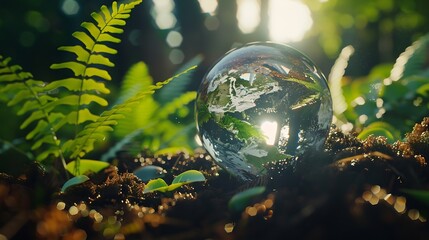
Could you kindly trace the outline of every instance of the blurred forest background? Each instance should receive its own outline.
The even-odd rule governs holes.
[[[327,76],[334,61],[343,47],[351,44],[355,49],[355,53],[350,62],[346,75],[357,76],[366,75],[372,67],[383,62],[393,63],[400,53],[416,39],[429,31],[429,10],[426,0],[364,0],[358,1],[320,0],[159,0],[144,0],[127,24],[118,53],[113,60],[117,67],[112,71],[113,81],[119,81],[131,64],[141,60],[148,64],[151,74],[157,82],[172,75],[181,64],[199,54],[205,58],[201,71],[232,48],[248,42],[259,41],[277,41],[287,43],[306,53],[321,69]],[[90,13],[98,10],[100,6],[112,2],[104,0],[61,0],[57,1],[39,0],[3,1],[0,10],[0,53],[4,56],[11,56],[15,62],[34,74],[37,79],[54,79],[49,69],[50,63],[62,61],[65,54],[56,50],[60,45],[69,45],[75,43],[70,34],[80,29],[79,25],[84,21],[90,21]]]
[[[349,45],[353,46],[354,53],[349,62],[345,75],[354,78],[368,75],[373,68],[382,63],[393,64],[401,52],[414,41],[429,32],[429,8],[426,0],[363,0],[359,1],[321,0],[146,0],[136,8],[128,22],[116,55],[110,58],[117,65],[110,72],[113,80],[110,86],[114,95],[125,73],[131,65],[142,60],[148,65],[150,73],[156,82],[164,80],[172,75],[185,63],[196,56],[202,56],[204,60],[194,75],[194,80],[190,90],[196,90],[202,77],[209,66],[230,49],[249,42],[260,41],[275,41],[290,44],[310,57],[322,70],[326,76],[343,48]],[[61,78],[61,71],[50,71],[49,66],[53,63],[66,61],[67,54],[56,50],[60,46],[76,44],[76,40],[70,34],[81,29],[79,25],[83,22],[91,20],[90,13],[98,10],[102,4],[110,5],[111,1],[102,0],[14,0],[2,2],[0,10],[0,55],[13,58],[13,63],[21,65],[26,71],[33,73],[35,79],[47,81]],[[19,122],[15,116],[10,118],[6,117],[15,113],[0,102],[1,129],[0,139],[11,140],[26,134],[16,131]]]

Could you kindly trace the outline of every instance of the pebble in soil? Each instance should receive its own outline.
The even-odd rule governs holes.
[[[200,137],[205,148],[218,164],[240,180],[252,180],[265,174],[265,164],[301,154],[309,150],[322,150],[332,120],[332,101],[325,77],[311,61],[311,60],[298,51],[289,46],[273,43],[251,43],[229,52],[218,61],[208,72],[204,78],[199,89],[196,104],[196,119]]]

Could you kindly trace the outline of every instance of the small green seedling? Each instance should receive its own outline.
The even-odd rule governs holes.
[[[64,193],[69,187],[80,184],[89,180],[89,179],[90,178],[85,175],[80,175],[72,178],[65,182],[61,189],[61,192]]]
[[[427,205],[428,207],[429,205],[429,192],[428,190],[424,190],[408,189],[404,189],[401,191],[407,194],[418,201]]]
[[[167,192],[172,191],[186,184],[192,183],[195,182],[202,182],[206,181],[206,179],[202,173],[196,170],[189,170],[180,174],[175,178],[169,186],[163,179],[159,178],[151,180],[147,183],[143,192],[144,193],[155,192],[153,191]]]
[[[73,161],[69,162],[66,166],[66,170],[72,174],[72,175],[77,176],[84,174],[91,173],[91,172],[96,173],[108,167],[110,164],[106,162],[103,162],[95,160],[81,159],[81,161],[80,159],[77,167],[76,164],[77,161]]]
[[[398,139],[401,137],[400,132],[391,125],[387,123],[383,122],[373,122],[363,129],[357,137],[362,140],[365,140],[368,136],[372,135],[377,136],[382,136],[386,137],[387,141],[392,144],[393,143]]]
[[[245,190],[234,195],[230,200],[228,204],[229,209],[233,211],[237,211],[238,212],[244,210],[250,203],[254,198],[264,193],[267,187],[263,186],[259,186],[257,187],[250,188],[246,190]]]

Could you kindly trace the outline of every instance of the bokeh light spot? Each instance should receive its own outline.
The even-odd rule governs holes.
[[[298,0],[270,0],[268,8],[269,22],[269,32],[271,40],[282,42],[294,42],[299,41],[303,38],[305,33],[311,28],[313,22],[309,8]]]
[[[63,12],[67,15],[74,15],[78,13],[80,8],[80,7],[77,1],[73,0],[65,0],[63,3],[61,8]]]
[[[172,50],[169,55],[169,57],[170,61],[174,64],[178,64],[182,63],[185,57],[185,56],[182,50],[178,49],[172,49]]]
[[[171,47],[176,47],[180,46],[183,40],[183,38],[180,32],[174,31],[170,31],[167,36],[166,39],[167,44]]]
[[[203,13],[207,13],[211,15],[215,15],[218,4],[218,1],[216,0],[198,0],[199,3],[202,11]]]
[[[260,18],[260,1],[258,0],[237,0],[237,14],[238,26],[242,33],[246,34],[254,32],[256,28],[259,24],[261,19]]]

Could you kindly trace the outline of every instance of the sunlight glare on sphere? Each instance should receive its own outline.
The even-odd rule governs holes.
[[[265,164],[302,154],[309,150],[321,151],[327,136],[332,119],[332,102],[326,79],[318,69],[305,55],[286,45],[274,43],[252,43],[230,51],[215,64],[204,77],[199,89],[196,102],[196,120],[199,135],[203,146],[218,164],[233,175],[242,180],[251,180],[265,173]]]

